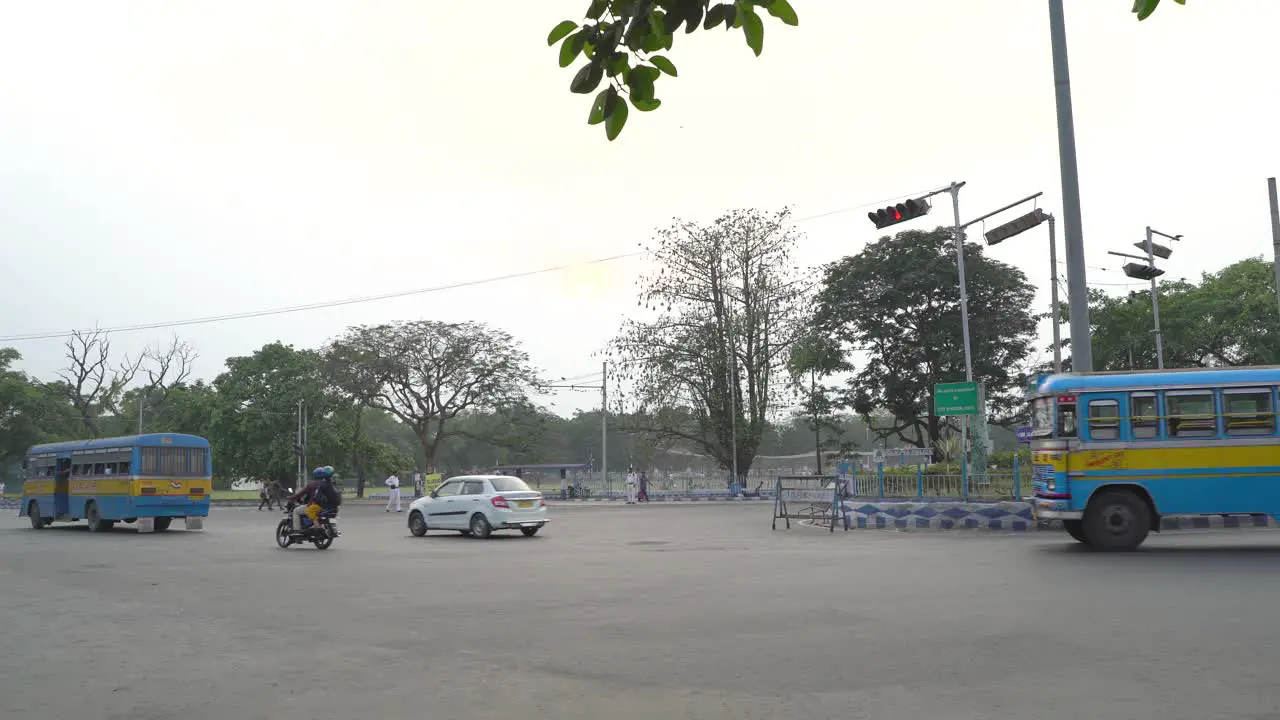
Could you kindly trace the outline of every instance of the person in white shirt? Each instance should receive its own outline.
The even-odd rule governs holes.
[[[626,504],[635,504],[637,499],[637,486],[638,480],[634,470],[629,470],[625,480],[627,496]]]
[[[386,508],[386,512],[391,512],[393,505],[397,513],[402,512],[401,504],[400,485],[400,480],[394,472],[384,481],[389,490],[389,496]]]

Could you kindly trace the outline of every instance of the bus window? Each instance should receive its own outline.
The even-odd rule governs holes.
[[[1213,391],[1205,390],[1191,390],[1187,391],[1166,391],[1166,413],[1169,436],[1173,438],[1196,438],[1211,437],[1217,434]]]
[[[118,463],[116,472],[122,475],[126,475],[130,474],[130,463],[127,461],[123,461]]]
[[[1272,406],[1272,397],[1270,388],[1224,389],[1224,421],[1226,434],[1230,436],[1272,435],[1275,429],[1275,416]]]
[[[1146,392],[1142,393],[1132,393],[1130,396],[1131,416],[1130,420],[1132,435],[1135,439],[1152,439],[1158,436],[1158,416],[1155,393]]]
[[[93,468],[93,474],[98,476],[105,474],[105,467],[106,467],[104,463],[96,463]]]
[[[1042,437],[1051,435],[1053,431],[1053,413],[1052,398],[1042,397],[1032,401],[1032,431],[1033,435]]]
[[[1119,406],[1116,400],[1093,400],[1088,402],[1088,430],[1090,439],[1097,440],[1114,440],[1119,439]]]
[[[1071,438],[1076,437],[1077,433],[1076,420],[1076,406],[1074,402],[1067,403],[1059,400],[1058,405],[1058,437]]]

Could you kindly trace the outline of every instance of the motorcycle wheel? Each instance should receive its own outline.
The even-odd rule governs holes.
[[[317,536],[313,539],[313,543],[318,550],[324,550],[329,548],[332,544],[334,538],[326,534]]]
[[[279,523],[276,530],[276,541],[280,548],[287,548],[292,542],[290,535],[290,523],[288,519],[282,519]]]

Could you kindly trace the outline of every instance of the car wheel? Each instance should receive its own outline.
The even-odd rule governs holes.
[[[473,536],[479,539],[487,539],[492,532],[492,528],[486,517],[481,513],[477,513],[472,516],[470,527],[470,531]]]
[[[170,517],[155,517],[153,520],[153,528],[155,532],[163,532],[168,530],[171,524],[172,518]]]
[[[525,527],[521,529],[522,534],[527,537],[531,537],[536,535],[539,531],[541,527]]]
[[[408,525],[411,533],[416,537],[422,537],[426,535],[428,531],[428,527],[422,514],[419,511],[415,510],[410,513],[408,520]]]

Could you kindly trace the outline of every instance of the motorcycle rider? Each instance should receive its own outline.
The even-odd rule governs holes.
[[[320,505],[316,502],[327,477],[326,468],[317,466],[312,473],[313,479],[304,487],[289,498],[290,503],[294,505],[292,512],[294,531],[299,532],[303,531],[302,518],[304,514],[311,519],[313,524],[318,521],[318,515],[321,509]]]

